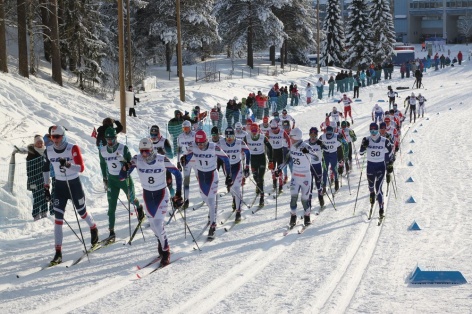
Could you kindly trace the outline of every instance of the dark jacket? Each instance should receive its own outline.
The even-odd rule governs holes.
[[[107,143],[105,137],[105,130],[109,127],[113,127],[113,123],[112,125],[104,125],[100,126],[97,130],[97,134],[96,145],[99,146],[105,146]],[[123,130],[123,126],[122,125],[119,121],[115,120],[114,123],[117,126],[114,128],[117,134],[121,132]]]
[[[27,189],[31,191],[43,188],[44,182],[43,173],[44,157],[34,149],[34,145],[30,144],[27,148],[28,150],[28,154],[26,158],[27,182]]]

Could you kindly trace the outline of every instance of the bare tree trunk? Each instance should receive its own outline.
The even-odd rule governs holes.
[[[252,68],[254,68],[254,61],[253,42],[253,35],[252,22],[248,28],[247,39],[247,65]]]
[[[68,63],[67,62],[67,56],[68,54],[66,41],[59,40],[60,38],[64,38],[67,36],[65,28],[63,26],[65,23],[65,17],[64,19],[65,11],[65,0],[55,0],[56,6],[57,25],[58,35],[59,51],[61,59],[61,65],[62,69],[67,70]]]
[[[286,38],[284,41],[284,52],[285,50],[284,57],[284,63],[287,64],[288,64],[288,43]]]
[[[51,36],[52,68],[52,79],[56,82],[62,87],[62,77],[61,60],[61,56],[59,44],[59,31],[58,27],[57,4],[57,0],[50,0],[51,24]]]
[[[50,20],[49,22],[50,17],[48,8],[48,4],[47,0],[40,0],[40,8],[42,24],[43,41],[44,51],[44,56],[46,61],[51,62],[51,56],[50,27]]]
[[[281,48],[280,49],[280,65],[282,70],[284,67],[284,63],[285,53],[284,49],[285,43],[285,41],[284,41]]]
[[[34,31],[33,27],[34,11],[35,6],[34,4],[34,0],[27,0],[28,17],[27,18],[28,27],[29,43],[29,73],[33,75],[37,74],[36,73],[36,67],[35,48]]]
[[[171,70],[171,60],[172,56],[171,45],[170,43],[166,43],[166,68],[169,73]]]
[[[27,37],[26,32],[27,34],[26,15],[26,0],[17,0],[17,7],[18,29],[18,60],[19,64],[18,69],[19,73],[21,76],[29,78],[28,63],[28,52]]]
[[[271,63],[272,66],[275,66],[275,50],[276,50],[274,45],[272,45],[271,47],[270,45],[269,56]]]
[[[6,38],[5,32],[6,32],[5,22],[4,5],[4,1],[0,0],[0,71],[7,73],[8,73],[7,59]]]

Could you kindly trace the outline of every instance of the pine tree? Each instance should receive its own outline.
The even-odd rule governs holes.
[[[372,55],[374,47],[372,40],[373,36],[372,23],[370,16],[370,7],[367,3],[367,0],[353,0],[351,4],[348,8],[349,12],[346,34],[346,44],[348,48],[347,55],[345,62],[345,67],[350,67],[368,65],[372,63]]]
[[[394,43],[396,43],[394,26],[392,16],[390,12],[389,0],[372,0],[371,16],[372,18],[372,28],[374,32],[373,39],[374,47],[375,45],[373,59],[376,64],[384,61],[391,56],[394,50]]]
[[[290,52],[291,62],[308,65],[309,61],[306,54],[311,52],[317,48],[316,36],[313,32],[315,26],[317,25],[315,13],[311,5],[311,3],[304,0],[294,0],[279,9],[273,7],[273,11],[283,24],[283,29],[287,36],[284,42],[287,47],[288,52]],[[282,48],[281,59],[284,57]]]
[[[327,66],[329,61],[338,66],[343,64],[344,60],[344,42],[345,38],[344,33],[344,28],[342,22],[341,11],[339,5],[339,0],[328,0],[326,11],[326,15],[324,20],[322,29],[326,39],[321,43],[320,64]]]
[[[236,0],[217,0],[214,9],[213,13],[217,18],[219,25],[219,32],[222,37],[225,44],[233,48],[236,54],[243,53],[245,49],[247,53],[247,65],[253,68],[253,50],[266,49],[270,46],[281,46],[285,37],[287,36],[283,29],[284,25],[271,9],[274,8],[280,8],[287,2],[282,0],[256,0],[252,1]]]

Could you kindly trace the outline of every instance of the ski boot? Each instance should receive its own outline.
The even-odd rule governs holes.
[[[183,210],[186,210],[189,206],[189,201],[187,198],[184,202],[183,207],[182,205]]]
[[[236,203],[235,198],[233,195],[232,203],[232,207],[233,211],[236,210]]]
[[[160,257],[162,258],[164,255],[162,247],[160,242],[158,239],[158,252]]]
[[[290,223],[289,222],[290,227],[294,227],[296,225],[297,215],[295,214],[291,214]]]
[[[240,210],[236,211],[236,213],[235,222],[237,223],[241,221],[241,211]]]
[[[370,204],[373,205],[375,201],[375,192],[370,192],[370,198],[369,196],[370,200]]]
[[[53,266],[61,263],[62,261],[62,254],[61,250],[56,250],[56,252],[54,258],[50,261],[49,266]]]
[[[335,180],[335,191],[336,193],[339,189],[339,181],[337,180]]]
[[[326,193],[326,185],[323,185],[322,190],[322,195],[325,195]]]
[[[260,207],[264,206],[264,194],[261,194],[260,201],[259,200],[259,205]]]
[[[209,229],[208,236],[209,237],[214,237],[215,235],[216,227],[216,223],[212,223]]]
[[[98,229],[96,226],[90,229],[91,233],[91,245],[93,246],[97,245],[98,241],[99,241],[98,234]]]
[[[277,180],[275,179],[273,179],[273,190],[275,191],[277,187]]]
[[[319,203],[320,203],[320,207],[323,208],[325,204],[323,195],[318,195]]]
[[[304,225],[307,226],[311,224],[310,217],[309,215],[304,215]]]
[[[109,230],[110,232],[108,238],[106,240],[107,243],[111,243],[115,242],[116,236],[113,228],[110,228]]]
[[[383,203],[381,204],[379,204],[379,217],[382,218],[384,217],[384,208]]]
[[[162,250],[161,260],[160,263],[160,267],[162,267],[166,266],[170,264],[170,248],[168,245],[167,250]]]

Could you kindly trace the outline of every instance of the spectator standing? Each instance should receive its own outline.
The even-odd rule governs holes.
[[[137,117],[136,116],[136,112],[134,107],[135,107],[137,102],[140,102],[140,99],[136,97],[133,91],[133,87],[131,85],[128,87],[128,91],[131,92],[133,92],[133,107],[130,106],[129,111],[129,116]]]
[[[28,153],[26,158],[27,182],[27,189],[33,193],[33,204],[32,215],[35,221],[47,217],[47,212],[48,210],[43,187],[43,177],[44,155],[45,147],[43,139],[40,135],[35,135],[33,144],[28,145],[27,149]]]

